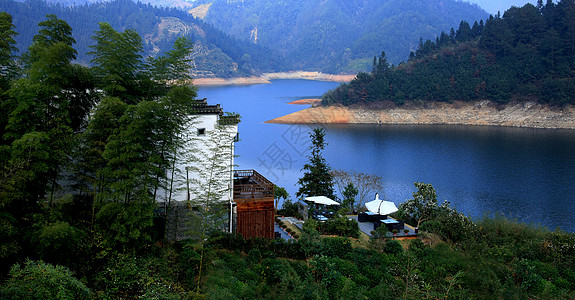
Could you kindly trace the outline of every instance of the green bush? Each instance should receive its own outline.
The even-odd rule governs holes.
[[[263,269],[263,274],[267,283],[280,283],[286,272],[287,268],[287,262],[282,259],[268,259],[263,260],[261,264]]]
[[[219,247],[230,250],[243,250],[246,246],[247,243],[243,236],[239,234],[235,234],[221,231],[215,234],[210,236],[207,241],[209,245],[211,245],[215,247]]]
[[[248,252],[248,256],[247,258],[248,262],[253,263],[258,263],[262,258],[262,254],[260,250],[261,249],[253,249]]]
[[[391,240],[387,241],[384,247],[383,251],[388,254],[398,254],[403,252],[403,248],[399,242],[395,240]]]
[[[323,245],[323,249],[322,253],[327,256],[344,258],[348,253],[350,253],[354,250],[349,239],[344,237],[327,237],[321,239]]]
[[[277,213],[278,215],[285,216],[296,217],[298,213],[298,207],[296,203],[294,203],[289,199],[288,199],[284,201],[282,205],[282,209],[278,210]]]
[[[62,266],[55,266],[47,264],[42,261],[35,261],[27,260],[22,268],[19,264],[13,265],[9,273],[9,278],[0,288],[0,298],[5,299],[86,299],[90,297],[91,292],[86,286],[73,276],[71,271]]]
[[[339,217],[337,218],[329,219],[325,222],[319,223],[319,229],[322,234],[331,235],[337,235],[346,237],[350,237],[359,238],[359,225],[355,220],[351,220],[344,217]]]
[[[69,265],[77,259],[81,244],[80,242],[84,236],[83,232],[66,222],[56,222],[56,223],[44,225],[34,232],[33,243],[36,249],[36,253],[40,254],[46,261],[61,263]]]

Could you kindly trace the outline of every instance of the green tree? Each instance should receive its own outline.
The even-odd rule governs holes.
[[[358,194],[359,193],[358,189],[354,187],[353,183],[350,182],[346,187],[344,191],[343,192],[343,201],[342,205],[353,210],[355,202],[355,198]]]
[[[16,66],[14,54],[17,51],[15,37],[18,33],[14,29],[15,27],[12,22],[12,16],[5,12],[0,12],[0,105],[4,103],[5,92],[10,88],[10,82],[16,75]],[[0,113],[0,135],[3,135],[4,128],[6,125],[6,121],[5,108]]]
[[[417,182],[414,184],[417,189],[417,191],[413,193],[413,199],[408,200],[400,204],[399,210],[400,208],[401,213],[415,220],[417,223],[416,227],[420,227],[421,223],[426,221],[433,217],[434,214],[438,207],[437,195],[435,190],[431,184],[426,184],[421,182]]]
[[[333,177],[330,173],[331,169],[322,155],[322,152],[327,144],[324,139],[325,135],[325,130],[322,128],[315,128],[310,134],[312,144],[310,147],[311,155],[308,155],[309,162],[305,164],[302,170],[305,170],[303,177],[298,180],[300,187],[296,195],[297,197],[320,196],[325,196],[332,199],[335,199],[333,184]]]
[[[192,60],[191,56],[193,48],[193,42],[189,39],[185,37],[179,37],[174,43],[173,48],[164,55],[157,58],[150,58],[151,72],[152,79],[160,82],[164,84],[174,84],[182,85],[187,83],[187,81],[191,80],[190,67]]]
[[[109,243],[108,247],[126,252],[137,250],[150,244],[153,209],[158,201],[172,199],[174,171],[179,152],[184,145],[182,138],[194,111],[194,106],[191,101],[196,97],[196,89],[189,85],[191,42],[184,38],[177,39],[172,50],[157,58],[149,58],[145,64],[141,55],[141,39],[135,31],[129,30],[119,33],[106,23],[102,23],[93,38],[97,41],[91,54],[94,58],[95,72],[106,95],[103,101],[97,106],[83,139],[82,150],[79,154],[80,170],[83,176],[82,185],[95,192],[94,213],[97,228]],[[161,198],[159,191],[166,191],[165,195],[168,199]]]
[[[69,155],[74,144],[74,130],[78,130],[92,105],[95,98],[91,95],[94,91],[94,87],[89,84],[79,85],[85,78],[76,81],[76,76],[80,74],[84,75],[88,73],[84,67],[74,66],[71,62],[76,58],[76,51],[73,47],[72,28],[65,22],[59,19],[54,15],[47,15],[46,20],[39,23],[40,29],[24,57],[24,76],[14,83],[9,92],[10,102],[5,106],[9,112],[9,118],[4,137],[7,141],[14,142],[29,133],[38,132],[46,135],[46,146],[49,150],[46,170],[37,171],[29,183],[31,189],[38,192],[33,196],[34,202],[49,194],[49,202],[53,201],[53,196],[59,187],[58,180],[62,170],[70,163]],[[77,127],[73,129],[72,120],[73,118]]]
[[[7,266],[10,265],[8,258],[14,255],[18,252],[19,246],[17,239],[17,233],[16,220],[13,215],[9,210],[18,190],[17,186],[18,182],[14,175],[24,167],[24,162],[10,163],[11,150],[3,138],[8,120],[9,112],[7,108],[8,98],[7,92],[11,86],[11,82],[17,75],[16,64],[13,52],[17,51],[15,37],[18,33],[14,31],[15,27],[12,22],[12,16],[5,12],[0,12],[0,212],[0,264]]]
[[[129,104],[134,104],[142,100],[147,93],[146,86],[151,85],[151,79],[145,76],[145,71],[147,67],[143,59],[143,44],[142,39],[135,30],[128,29],[121,33],[113,29],[111,25],[107,23],[99,23],[99,29],[92,37],[97,43],[90,48],[94,49],[89,53],[93,58],[91,61],[94,66],[94,70],[100,81],[101,86],[106,94],[111,97],[117,97]]]
[[[274,185],[274,194],[275,206],[276,210],[278,209],[279,205],[279,201],[283,199],[284,201],[288,199],[289,198],[289,194],[285,189],[285,188],[277,186]]]

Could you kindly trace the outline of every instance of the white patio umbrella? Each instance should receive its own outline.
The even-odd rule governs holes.
[[[328,205],[339,205],[341,204],[327,197],[323,196],[312,196],[304,198],[304,200],[312,202],[317,204]]]
[[[380,200],[378,194],[376,194],[376,196],[375,200],[366,203],[365,205],[367,209],[371,212],[375,214],[384,215],[390,214],[398,211],[398,209],[394,203],[390,201],[388,201]]]

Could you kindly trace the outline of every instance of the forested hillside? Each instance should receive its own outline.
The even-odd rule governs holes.
[[[371,63],[371,57],[385,49],[390,60],[395,63],[406,60],[410,52],[416,49],[419,38],[434,38],[438,32],[457,26],[462,19],[471,23],[487,18],[488,14],[478,7],[465,2],[450,0],[441,1],[429,0],[402,0],[398,1],[364,0],[270,0],[266,1],[256,0],[235,1],[217,0],[201,0],[193,3],[198,4],[211,4],[204,20],[233,36],[277,50],[284,55],[291,69],[316,70],[333,73],[342,72],[367,71]]]
[[[32,43],[32,38],[37,32],[38,28],[36,24],[45,18],[46,14],[53,13],[69,23],[74,28],[73,36],[77,42],[78,61],[84,64],[88,64],[90,59],[87,54],[92,43],[91,36],[98,27],[98,22],[107,22],[115,28],[122,30],[130,28],[136,30],[144,40],[144,50],[147,55],[157,56],[168,50],[177,37],[185,36],[191,39],[195,45],[194,50],[195,72],[197,76],[208,77],[212,76],[225,77],[252,75],[256,72],[280,70],[284,64],[279,57],[270,50],[263,47],[235,39],[181,10],[169,8],[159,8],[129,0],[121,0],[81,5],[71,7],[46,3],[41,0],[29,0],[25,2],[17,2],[13,0],[0,1],[0,11],[6,11],[13,16],[15,26],[19,34],[16,38],[18,48],[23,52]]]
[[[448,33],[443,32],[434,40],[421,41],[417,50],[410,55],[409,61],[396,66],[390,65],[384,52],[378,59],[373,59],[373,69],[371,73],[361,73],[351,82],[327,93],[323,96],[322,103],[326,105],[338,103],[345,105],[357,103],[369,103],[391,100],[398,104],[402,104],[408,101],[452,101],[457,100],[470,101],[487,99],[501,103],[512,101],[537,100],[542,103],[556,104],[575,103],[575,0],[562,0],[555,4],[549,0],[545,5],[539,0],[537,7],[529,4],[521,8],[512,7],[502,15],[491,16],[484,24],[482,22],[471,25],[461,21],[459,28]]]

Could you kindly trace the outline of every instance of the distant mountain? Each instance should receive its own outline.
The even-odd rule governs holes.
[[[453,0],[269,0],[199,0],[193,2],[202,14],[197,15],[221,30],[241,39],[276,50],[283,54],[291,69],[302,69],[332,72],[369,70],[373,57],[385,49],[389,60],[394,63],[406,60],[410,52],[416,50],[420,38],[435,38],[438,32],[445,31],[449,32],[450,28],[457,27],[462,20],[472,23],[488,17],[487,13],[476,5]]]
[[[49,0],[53,3],[37,0],[28,0],[24,2],[11,0],[0,0],[0,11],[5,11],[12,15],[16,29],[19,34],[16,38],[21,53],[25,52],[38,30],[37,24],[45,19],[46,14],[55,14],[60,18],[68,22],[73,29],[73,35],[77,42],[75,47],[78,52],[78,61],[88,64],[91,58],[87,54],[94,41],[90,38],[98,28],[98,22],[109,22],[116,30],[135,29],[144,39],[146,55],[154,56],[170,49],[177,36],[187,36],[194,41],[194,56],[196,77],[234,77],[251,75],[261,72],[280,70],[285,64],[280,55],[259,45],[236,39],[182,10],[171,8],[159,8],[148,4],[136,3],[130,0],[99,1],[93,0]]]
[[[488,14],[477,5],[455,0],[260,0],[139,0],[150,5],[165,7],[175,7],[186,10],[233,37],[275,50],[274,58],[284,59],[286,69],[295,70],[299,69],[323,71],[332,73],[366,71],[370,68],[373,56],[378,55],[381,49],[385,49],[389,60],[394,64],[406,60],[410,52],[416,49],[420,38],[426,39],[433,38],[442,30],[448,32],[452,27],[456,28],[462,19],[470,23],[488,18]],[[87,2],[99,2],[103,0],[47,0],[65,5],[81,4]]]
[[[195,4],[194,5],[195,0],[141,0],[133,2],[140,2],[145,4],[149,4],[153,6],[156,6],[172,8],[193,8]],[[91,4],[101,2],[109,2],[109,0],[46,0],[47,3],[58,4],[69,6],[74,6],[87,4]]]

